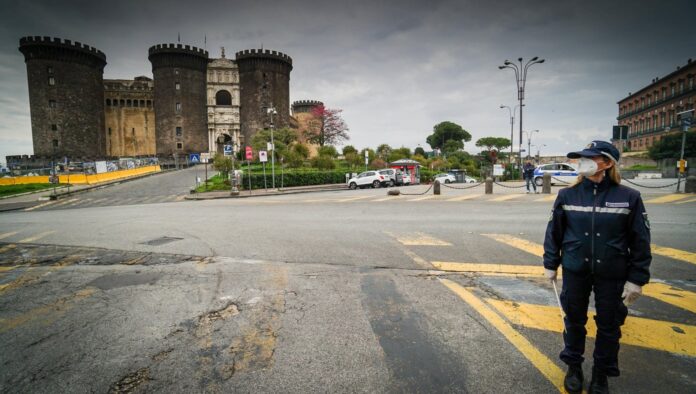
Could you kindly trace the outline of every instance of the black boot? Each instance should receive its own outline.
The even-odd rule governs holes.
[[[584,380],[584,378],[581,364],[576,365],[569,365],[569,367],[564,380],[564,388],[570,393],[578,393],[582,392]]]
[[[606,374],[593,367],[592,379],[589,387],[588,394],[609,394],[608,379]]]

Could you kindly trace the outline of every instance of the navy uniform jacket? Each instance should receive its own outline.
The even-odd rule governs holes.
[[[599,185],[586,178],[579,185],[562,189],[557,196],[546,231],[543,256],[545,269],[556,270],[560,264],[563,269],[578,273],[591,273],[600,277],[612,279],[624,279],[643,287],[650,279],[649,268],[651,262],[649,221],[639,192],[628,187],[616,184],[606,176]]]

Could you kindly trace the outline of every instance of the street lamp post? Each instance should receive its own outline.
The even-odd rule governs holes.
[[[515,73],[517,88],[520,111],[519,118],[519,149],[521,153],[522,143],[523,119],[523,103],[527,72],[530,66],[534,64],[544,63],[546,59],[540,59],[536,56],[523,64],[523,58],[518,58],[519,66],[509,60],[505,60],[504,65],[498,67],[502,70],[506,68],[512,69]],[[519,165],[521,169],[522,160],[520,152]]]
[[[537,132],[538,134],[539,130],[533,130],[531,131],[525,131],[523,132],[527,135],[528,143],[527,158],[531,157],[531,137],[532,133]]]
[[[500,108],[507,108],[509,112],[510,120],[511,134],[510,143],[510,152],[509,163],[511,176],[512,174],[512,167],[513,147],[514,121],[514,115],[516,112],[517,108],[519,108],[519,105],[516,105],[513,110],[508,106],[504,105],[500,105]]]
[[[272,188],[275,189],[275,185],[274,164],[275,149],[274,140],[274,130],[273,115],[278,113],[274,107],[270,107],[266,110],[270,116],[271,141],[272,153],[271,151],[272,167]]]

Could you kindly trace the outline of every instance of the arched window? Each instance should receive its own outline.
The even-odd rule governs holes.
[[[106,106],[111,106],[111,99],[106,99]]]
[[[225,90],[221,90],[216,93],[216,105],[223,106],[231,106],[232,104],[231,94],[227,91]]]

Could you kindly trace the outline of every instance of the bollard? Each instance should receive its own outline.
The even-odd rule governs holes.
[[[551,192],[551,174],[549,173],[544,173],[543,178],[542,193],[545,194],[550,194]]]
[[[696,193],[696,176],[692,175],[686,178],[685,187],[685,193]]]
[[[441,187],[439,179],[438,181],[437,179],[434,183],[433,191],[434,195],[439,195],[441,194],[440,187]]]
[[[485,194],[493,194],[493,180],[491,177],[487,177],[485,181]]]

